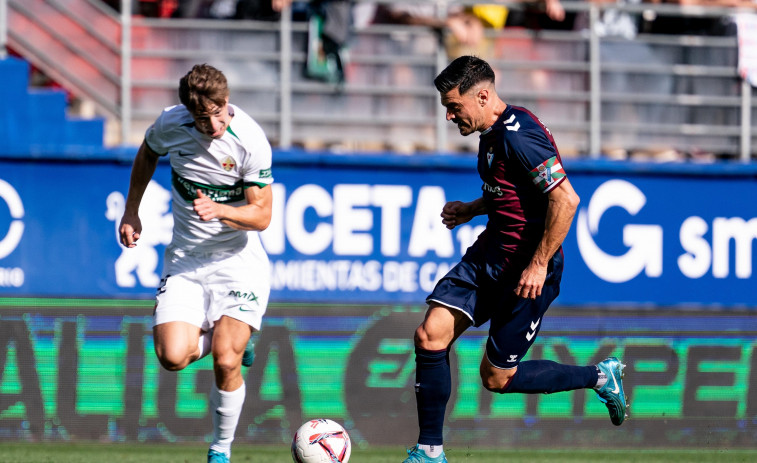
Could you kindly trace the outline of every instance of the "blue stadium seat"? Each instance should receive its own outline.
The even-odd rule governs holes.
[[[0,73],[3,77],[3,84],[0,88],[0,133],[0,155],[16,157],[50,157],[85,158],[92,148],[103,148],[105,122],[103,118],[84,119],[68,117],[66,113],[67,107],[66,95],[64,91],[53,89],[29,88],[30,64],[14,56],[0,60]]]

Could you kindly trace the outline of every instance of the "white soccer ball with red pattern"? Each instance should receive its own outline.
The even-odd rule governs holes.
[[[315,419],[305,423],[299,428],[294,436],[291,447],[292,456],[295,463],[348,463],[351,453],[351,443],[348,433],[340,424],[328,419]]]

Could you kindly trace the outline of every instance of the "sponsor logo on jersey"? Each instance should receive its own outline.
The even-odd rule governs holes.
[[[543,191],[547,191],[560,179],[566,175],[561,163],[558,161],[557,156],[553,156],[536,167],[529,173],[535,185]]]
[[[215,202],[222,203],[227,203],[240,201],[244,200],[244,183],[241,179],[233,185],[207,185],[191,181],[182,177],[172,170],[172,184],[180,196],[189,203],[197,197],[197,190],[202,190],[205,195]]]
[[[271,169],[272,168],[269,168],[265,169],[261,169],[260,171],[259,178],[263,179],[264,178],[269,178],[272,176]]]
[[[501,197],[504,194],[499,186],[492,186],[485,182],[482,186],[482,190],[496,195]]]

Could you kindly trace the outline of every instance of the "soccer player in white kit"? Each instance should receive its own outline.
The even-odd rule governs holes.
[[[125,210],[119,229],[122,245],[135,247],[142,231],[138,211],[145,189],[154,173],[159,157],[168,155],[171,166],[174,225],[172,242],[166,249],[162,280],[157,292],[153,331],[155,351],[162,366],[175,372],[212,352],[215,380],[210,395],[213,416],[214,438],[208,453],[208,463],[229,463],[232,442],[245,398],[245,385],[241,370],[243,355],[252,333],[260,328],[270,292],[269,263],[257,233],[270,224],[272,204],[271,148],[262,129],[251,117],[229,102],[229,89],[224,74],[210,65],[197,65],[180,80],[179,95],[182,104],[167,108],[148,129],[133,164]]]

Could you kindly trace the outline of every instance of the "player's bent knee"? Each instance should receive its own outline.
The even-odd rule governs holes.
[[[427,350],[441,350],[446,349],[449,345],[449,343],[444,336],[437,335],[426,330],[425,326],[421,325],[416,330],[414,337],[414,343],[415,347]]]
[[[482,383],[483,387],[489,391],[499,393],[505,393],[504,389],[509,382],[505,382],[499,381],[492,377],[482,378]]]
[[[516,368],[505,370],[492,368],[495,371],[492,371],[481,369],[480,374],[483,387],[491,392],[502,393],[507,393],[507,388],[512,378],[517,370]]]
[[[191,358],[186,350],[162,343],[157,343],[155,346],[155,352],[161,366],[167,370],[172,371],[178,371],[187,367],[191,362]]]
[[[184,357],[175,356],[175,357],[170,356],[166,356],[165,354],[158,353],[157,355],[159,362],[163,368],[169,371],[179,371],[185,368],[190,363],[188,359],[184,356]]]
[[[414,336],[414,343],[415,347],[423,348],[428,344],[429,340],[428,335],[425,330],[421,324],[416,330]]]

